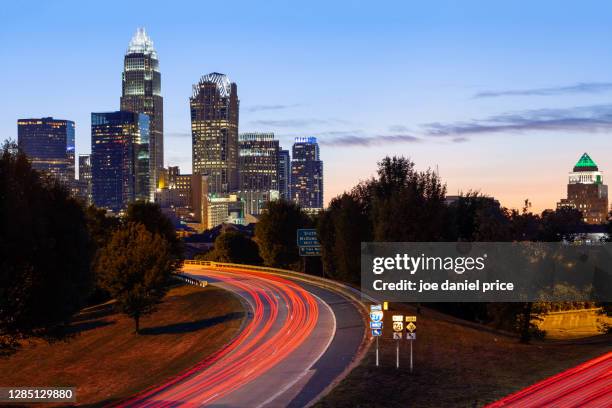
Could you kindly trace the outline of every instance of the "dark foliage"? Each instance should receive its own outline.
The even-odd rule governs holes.
[[[2,149],[0,160],[0,335],[2,344],[9,347],[18,339],[37,336],[53,339],[65,336],[64,328],[72,316],[82,305],[86,297],[91,291],[93,279],[90,269],[93,244],[89,237],[85,213],[80,203],[70,197],[68,191],[55,181],[42,175],[33,169],[24,154],[18,151],[14,144],[6,142]]]

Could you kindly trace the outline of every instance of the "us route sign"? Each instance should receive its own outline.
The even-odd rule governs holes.
[[[394,332],[402,332],[403,330],[403,322],[393,321],[392,327]]]

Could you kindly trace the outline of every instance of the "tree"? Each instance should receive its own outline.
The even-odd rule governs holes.
[[[110,239],[113,233],[120,225],[120,220],[116,217],[112,216],[108,216],[106,210],[98,208],[92,205],[90,205],[85,211],[87,226],[89,233],[96,248],[98,250],[105,246]]]
[[[276,200],[268,203],[255,228],[255,240],[259,246],[261,256],[266,266],[285,268],[289,268],[295,265],[299,260],[299,255],[296,241],[297,229],[310,225],[310,221],[308,217],[296,203],[281,200]]]
[[[322,260],[324,268],[329,276],[344,281],[358,283],[360,279],[360,260],[361,242],[371,241],[371,226],[367,209],[359,198],[359,192],[354,190],[350,194],[346,193],[332,200],[327,210],[321,213],[317,226],[318,235],[322,248]]]
[[[235,231],[228,231],[218,236],[215,240],[213,250],[203,255],[200,259],[219,262],[223,262],[253,265],[260,265],[262,260],[259,254],[259,249],[256,242],[242,234]]]
[[[184,257],[184,249],[181,240],[177,237],[176,232],[171,220],[162,212],[158,204],[148,202],[139,201],[129,204],[125,219],[127,223],[142,223],[148,231],[154,234],[158,234],[166,240],[170,246],[171,253],[177,262],[181,261]]]
[[[124,227],[119,229],[113,233],[110,241],[100,253],[97,264],[97,274],[101,287],[108,291],[117,302],[118,306],[123,313],[134,319],[136,333],[140,331],[140,318],[155,311],[157,305],[165,295],[170,276],[177,268],[170,244],[159,234],[149,232],[143,224],[129,223]]]
[[[444,236],[444,228],[446,221],[445,195],[446,189],[437,174],[430,170],[419,172],[414,169],[414,163],[405,157],[385,157],[378,165],[378,180],[371,181],[370,185],[372,200],[372,209],[371,218],[373,230],[373,238],[377,241],[397,241],[414,242],[419,241],[430,242],[442,240]]]
[[[28,159],[13,143],[5,142],[0,156],[0,346],[11,347],[20,339],[35,336],[51,339],[59,338],[67,335],[63,329],[69,322],[72,316],[83,304],[93,285],[93,277],[90,270],[92,244],[88,235],[84,212],[80,203],[70,197],[68,191],[54,179],[44,175],[33,169]]]

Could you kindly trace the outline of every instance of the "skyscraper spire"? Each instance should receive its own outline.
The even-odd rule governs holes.
[[[157,58],[156,50],[155,50],[153,42],[147,34],[144,27],[139,27],[136,31],[131,40],[128,47],[126,54],[137,53],[141,53],[145,54],[150,55],[154,58]]]

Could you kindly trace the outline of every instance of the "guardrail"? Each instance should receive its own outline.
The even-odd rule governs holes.
[[[208,282],[203,280],[194,279],[189,276],[186,275],[181,273],[174,273],[173,276],[178,279],[183,281],[191,285],[202,287],[206,287],[208,284]]]

